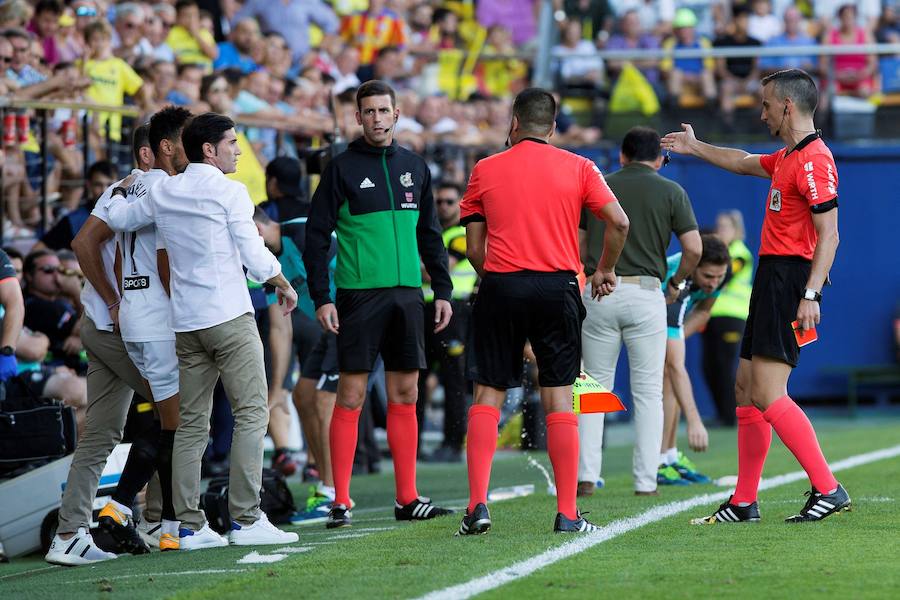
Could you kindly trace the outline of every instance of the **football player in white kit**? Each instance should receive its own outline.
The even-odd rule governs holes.
[[[161,551],[179,550],[178,524],[172,502],[172,454],[175,432],[179,423],[179,375],[174,333],[171,323],[168,262],[167,256],[157,238],[155,226],[151,224],[133,232],[117,232],[116,237],[121,267],[118,281],[122,296],[118,314],[118,326],[129,356],[147,383],[160,418],[160,432],[155,465],[159,476],[163,502],[158,544]],[[149,139],[155,159],[154,168],[146,172],[136,171],[126,193],[126,201],[132,202],[145,195],[154,184],[184,170],[188,163],[181,141],[181,131],[192,114],[184,108],[169,106],[153,115],[150,121]],[[147,469],[151,468],[152,462],[147,460]]]

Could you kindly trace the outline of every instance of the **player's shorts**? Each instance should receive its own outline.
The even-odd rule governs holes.
[[[749,360],[756,355],[783,361],[793,367],[797,366],[800,350],[791,324],[796,320],[799,304],[804,292],[811,269],[811,261],[800,257],[761,256],[752,287],[748,317],[741,346],[740,357]]]
[[[381,353],[386,371],[420,370],[426,367],[424,344],[424,300],[421,288],[396,287],[361,290],[349,289],[337,289],[336,304],[340,326],[337,338],[338,364],[341,371],[372,372],[377,356]]]
[[[684,339],[684,330],[683,326],[687,307],[687,302],[684,300],[678,300],[671,304],[667,305],[667,338],[675,340]]]
[[[316,381],[316,389],[336,394],[339,376],[337,349],[337,336],[329,331],[320,334],[318,342],[301,365],[302,372],[301,377],[305,379],[312,379]]]
[[[482,281],[473,309],[467,358],[467,377],[481,384],[501,389],[520,387],[523,373],[523,353],[526,340],[530,341],[537,361],[540,385],[546,387],[571,385],[579,374],[581,358],[581,326],[586,314],[575,273],[569,272],[534,272],[525,271],[512,273],[488,273]]]
[[[127,353],[142,377],[149,382],[154,401],[158,402],[170,398],[179,392],[179,369],[174,340],[164,340],[166,341],[124,342]]]

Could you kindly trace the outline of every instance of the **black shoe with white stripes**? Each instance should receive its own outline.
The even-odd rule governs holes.
[[[573,520],[569,519],[561,513],[557,513],[556,519],[554,525],[554,533],[589,533],[599,530],[599,526],[592,523],[583,517],[585,513],[577,512],[577,519]]]
[[[395,519],[399,521],[405,521],[428,520],[436,517],[454,514],[453,510],[442,508],[434,505],[429,498],[420,496],[405,506],[400,505],[399,502],[395,501]]]
[[[808,496],[807,502],[798,515],[787,518],[784,522],[793,523],[819,521],[833,514],[851,510],[851,499],[844,488],[839,483],[836,489],[832,494],[825,494],[817,491],[815,487],[804,494]]]
[[[474,508],[470,514],[467,510],[461,522],[458,530],[455,536],[474,535],[485,534],[490,530],[491,526],[490,512],[484,503],[479,503]]]
[[[721,523],[760,522],[760,515],[758,505],[755,501],[747,506],[739,506],[731,503],[731,496],[728,501],[724,502],[715,512],[706,517],[696,518],[691,520],[691,524],[698,525],[704,525]]]
[[[333,504],[327,516],[326,523],[326,528],[329,529],[351,527],[352,523],[351,519],[352,515],[350,508],[342,504]]]

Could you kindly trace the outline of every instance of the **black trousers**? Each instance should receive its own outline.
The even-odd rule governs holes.
[[[444,406],[443,445],[457,450],[461,449],[466,431],[466,400],[467,382],[465,376],[465,343],[471,308],[469,301],[453,300],[451,303],[453,315],[447,328],[441,332],[434,334],[435,309],[433,301],[425,304],[425,348],[428,367],[437,366],[437,374],[445,393]],[[417,410],[420,439],[424,424],[425,401],[427,396],[426,385],[429,369],[420,371],[419,380]]]
[[[721,422],[728,427],[735,427],[736,415],[735,383],[738,357],[746,320],[730,317],[713,317],[709,321],[703,335],[703,371]]]

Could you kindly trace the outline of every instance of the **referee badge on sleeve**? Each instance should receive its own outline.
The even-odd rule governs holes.
[[[782,196],[780,190],[772,188],[770,192],[769,209],[776,212],[780,212],[782,207]]]

